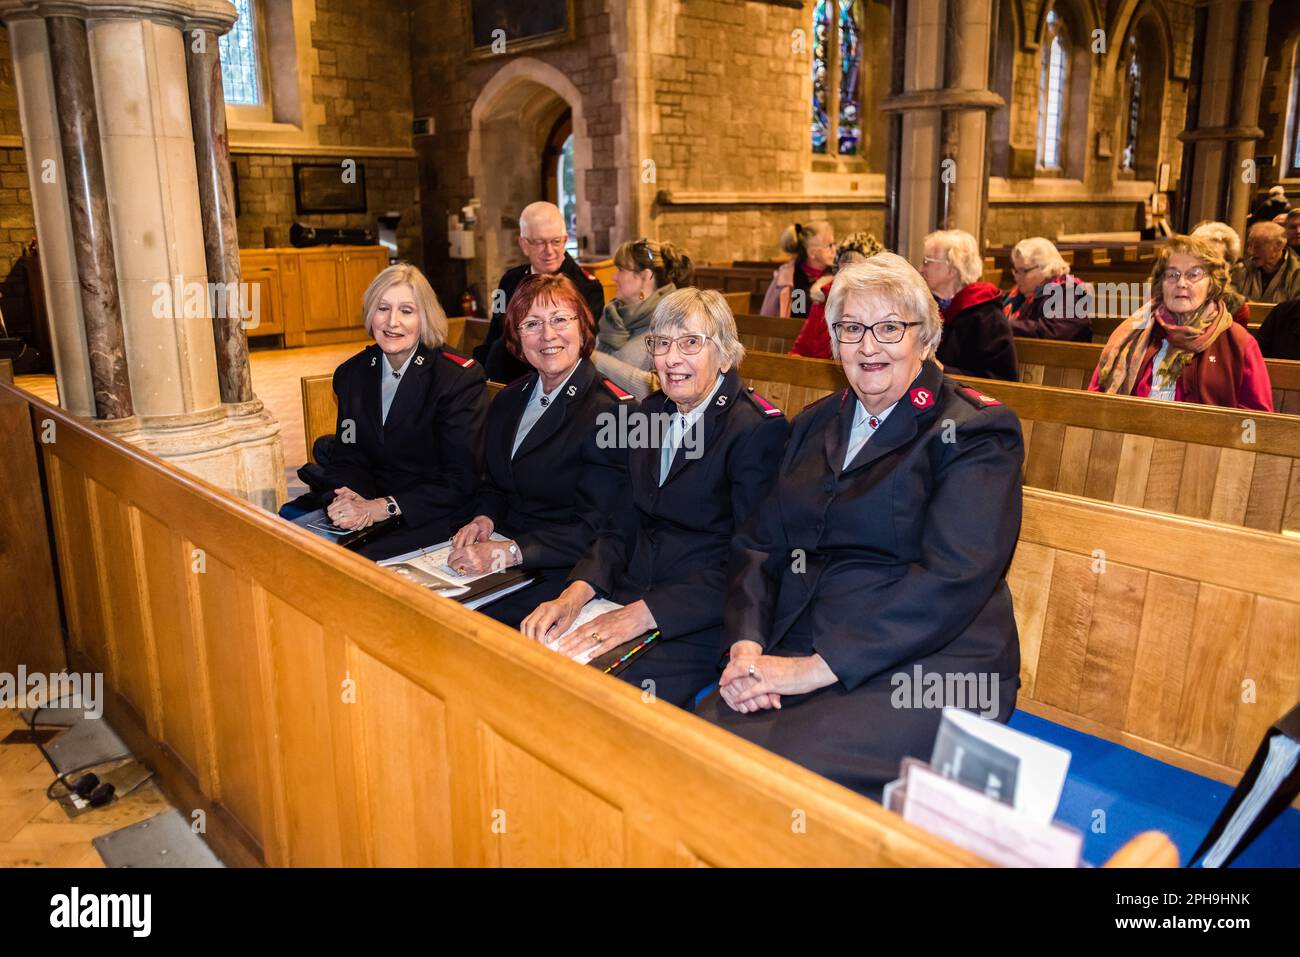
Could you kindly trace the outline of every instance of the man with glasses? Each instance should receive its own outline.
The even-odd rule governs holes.
[[[1253,224],[1248,233],[1246,267],[1240,290],[1248,301],[1278,303],[1300,297],[1300,257],[1288,249],[1285,229],[1274,222]]]
[[[482,363],[490,380],[509,383],[532,370],[529,366],[511,354],[505,346],[503,338],[503,318],[517,287],[527,275],[561,273],[567,276],[576,286],[591,310],[593,316],[601,316],[604,306],[604,293],[600,282],[584,271],[565,249],[568,237],[563,215],[557,206],[548,202],[536,202],[525,207],[520,217],[519,247],[529,261],[505,271],[492,296],[492,315],[488,334],[484,342],[474,350],[474,358]]]

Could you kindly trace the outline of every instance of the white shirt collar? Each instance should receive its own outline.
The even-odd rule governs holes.
[[[546,399],[546,407],[550,404],[569,381],[581,363],[581,359],[571,370],[568,376],[562,381],[552,390],[546,393],[541,393],[542,383],[542,379],[539,373],[531,394],[528,403],[539,402],[543,394]]]
[[[683,417],[688,428],[701,418],[715,398],[724,381],[724,374],[719,372],[715,385],[707,397],[686,413],[675,412]]]
[[[866,410],[860,399],[858,401],[856,407],[852,428],[856,430],[864,427],[868,427],[868,421],[873,415]],[[882,425],[887,416],[897,407],[897,401],[895,403],[874,416],[877,421],[877,429]]]
[[[394,370],[385,353],[382,358],[381,365],[383,370],[382,373],[383,378],[389,378],[391,373],[395,371],[398,378],[404,375],[418,351],[418,345],[400,367]]]

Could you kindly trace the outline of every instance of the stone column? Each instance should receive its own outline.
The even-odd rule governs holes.
[[[887,195],[896,195],[896,250],[911,261],[920,262],[924,234],[938,228],[958,228],[968,231],[982,244],[986,206],[988,167],[988,113],[1004,104],[1000,96],[988,88],[993,11],[992,0],[902,0],[906,16],[902,91],[883,102],[882,110],[902,114],[898,163],[889,165]],[[939,35],[947,38],[942,49],[934,42]]]
[[[30,78],[59,73],[57,113],[66,127],[72,116],[97,115],[102,184],[89,181],[89,209],[107,206],[122,330],[121,342],[108,350],[128,370],[135,417],[102,421],[103,426],[215,484],[271,508],[284,499],[285,479],[278,425],[246,386],[246,359],[235,367],[245,377],[226,402],[220,389],[183,30],[192,20],[228,29],[236,14],[225,0],[0,0],[0,14],[27,57],[21,72]],[[36,117],[50,105],[37,82],[22,84],[24,136],[43,251],[49,231],[55,265],[46,275],[52,287],[69,270],[83,288],[103,273],[88,271],[88,236],[66,204],[59,206],[55,193],[36,185],[49,130]],[[94,84],[76,84],[63,77],[63,66],[34,40],[31,25],[50,20],[50,38],[84,36]],[[85,394],[73,380],[85,372],[70,361],[60,375],[61,397]],[[55,347],[75,360],[88,345],[84,333],[81,341]],[[215,241],[225,263],[234,241],[230,231]],[[78,173],[68,150],[63,150],[67,176]],[[96,317],[91,307],[79,301],[90,330]],[[67,323],[55,323],[56,337],[68,335]],[[59,308],[52,289],[47,289],[52,308]],[[214,130],[210,114],[202,125]],[[58,239],[68,239],[66,253]]]
[[[1223,220],[1243,234],[1257,185],[1243,164],[1255,156],[1255,143],[1265,135],[1258,125],[1260,90],[1262,84],[1270,0],[1210,0],[1203,15],[1204,29],[1198,45],[1213,54],[1201,58],[1196,114],[1191,128],[1178,135],[1185,145],[1184,166],[1190,170],[1179,187],[1186,197],[1181,207],[1186,210],[1185,230],[1202,220]]]
[[[184,37],[191,118],[193,130],[208,280],[228,292],[241,289],[241,271],[218,40],[229,25],[191,21]],[[242,303],[241,297],[226,295],[222,300],[229,308],[218,309],[212,318],[221,401],[229,403],[246,402],[253,398],[246,333],[239,312],[228,305]]]

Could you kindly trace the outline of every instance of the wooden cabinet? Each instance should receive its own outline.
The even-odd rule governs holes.
[[[292,248],[241,250],[241,267],[244,282],[258,284],[259,320],[256,327],[248,329],[249,337],[280,335],[285,346],[319,345],[365,338],[361,314],[362,295],[373,278],[388,265],[387,248],[326,246],[300,249]]]

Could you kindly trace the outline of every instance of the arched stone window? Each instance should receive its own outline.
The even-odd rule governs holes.
[[[1063,168],[1065,151],[1063,131],[1069,85],[1069,40],[1064,23],[1056,11],[1052,10],[1047,14],[1040,52],[1039,103],[1037,150],[1037,167],[1043,170],[1059,170]]]
[[[857,155],[861,149],[862,137],[861,119],[863,104],[861,79],[863,74],[862,46],[864,15],[862,0],[817,0],[813,7],[812,54],[813,91],[811,125],[812,153],[823,155]]]

